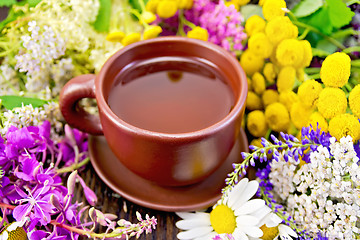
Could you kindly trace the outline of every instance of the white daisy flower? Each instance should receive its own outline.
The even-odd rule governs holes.
[[[279,236],[281,240],[288,240],[292,239],[290,236],[297,238],[298,237],[296,233],[288,226],[284,224],[280,224],[283,220],[273,212],[270,207],[266,206],[266,205],[251,214],[259,219],[259,221],[258,225],[263,232],[263,236],[261,238],[263,240],[269,240],[278,239]],[[250,240],[260,240],[260,238],[255,238],[250,237]]]
[[[10,224],[1,232],[0,233],[0,240],[26,240],[27,238],[27,234],[23,228],[24,225],[28,219],[29,218],[24,218],[23,220],[18,222],[14,222]]]
[[[224,200],[219,200],[210,213],[202,212],[189,213],[181,212],[176,213],[184,220],[177,221],[176,226],[183,231],[177,234],[178,239],[183,240],[210,240],[220,234],[232,234],[235,240],[247,240],[251,237],[256,238],[262,237],[263,233],[259,226],[260,219],[255,214],[257,211],[265,206],[265,201],[261,199],[256,199],[250,200],[257,191],[259,184],[256,180],[250,181],[246,178],[244,178],[230,190]]]
[[[288,226],[284,224],[280,224],[278,227],[280,239],[283,240],[293,239],[291,237],[297,238],[298,236],[294,230],[293,230]]]

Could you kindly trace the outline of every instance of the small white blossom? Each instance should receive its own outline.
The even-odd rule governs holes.
[[[358,216],[360,216],[360,168],[358,164],[359,160],[354,149],[354,145],[350,136],[347,136],[338,141],[334,138],[330,138],[330,147],[319,146],[316,151],[310,152],[310,162],[301,166],[290,159],[288,162],[282,161],[275,161],[271,162],[271,171],[269,178],[274,187],[274,194],[285,202],[286,209],[293,217],[298,227],[304,229],[310,234],[315,237],[319,231],[326,232],[326,236],[330,239],[353,239],[355,235],[359,231],[358,227],[360,223]]]

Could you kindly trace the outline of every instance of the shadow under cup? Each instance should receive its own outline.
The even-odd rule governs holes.
[[[191,184],[201,181],[211,174],[224,162],[231,150],[238,136],[245,107],[247,92],[247,82],[245,74],[236,58],[225,50],[211,43],[198,40],[180,37],[160,37],[153,39],[139,42],[128,46],[122,49],[109,58],[96,77],[94,92],[86,97],[96,97],[99,110],[100,123],[100,129],[84,128],[87,120],[94,122],[94,116],[88,117],[82,121],[69,120],[69,124],[91,133],[104,135],[111,149],[124,166],[138,175],[157,184],[167,186],[182,186]],[[158,132],[141,128],[122,120],[110,107],[108,103],[109,97],[120,72],[124,70],[135,76],[146,76],[146,72],[155,72],[171,69],[175,62],[161,63],[159,68],[142,70],[134,65],[154,59],[167,59],[167,57],[185,59],[187,63],[178,66],[175,70],[180,70],[186,72],[196,72],[197,66],[204,66],[210,69],[228,84],[234,97],[234,104],[230,112],[225,117],[208,127],[201,129],[187,132],[173,133]],[[68,115],[66,107],[60,107],[66,120]],[[60,105],[69,105],[65,100],[63,104],[60,98]],[[66,96],[66,85],[61,95]],[[82,98],[87,94],[80,94]],[[134,74],[134,69],[139,73]],[[72,85],[71,81],[67,84]]]

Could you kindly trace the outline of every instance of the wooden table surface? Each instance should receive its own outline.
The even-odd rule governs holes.
[[[178,230],[175,226],[175,222],[181,219],[174,213],[154,210],[140,206],[128,201],[112,191],[98,176],[92,167],[89,165],[81,174],[84,180],[90,188],[94,190],[98,198],[98,202],[96,208],[104,212],[116,214],[118,216],[133,223],[137,223],[136,212],[137,210],[144,217],[146,213],[157,218],[157,227],[151,234],[143,235],[138,239],[143,240],[168,240],[177,239],[176,237]],[[83,196],[82,189],[78,188],[75,196],[81,201],[86,201]]]

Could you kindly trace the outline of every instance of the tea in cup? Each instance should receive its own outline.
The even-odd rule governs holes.
[[[247,82],[245,74],[236,58],[220,47],[208,42],[181,37],[161,37],[132,44],[123,48],[109,58],[96,76],[91,74],[78,76],[68,82],[60,93],[60,107],[66,121],[72,126],[91,134],[103,134],[112,151],[125,167],[142,177],[160,185],[173,186],[181,186],[199,182],[211,174],[224,162],[231,150],[238,136],[245,107],[247,92]],[[77,104],[83,98],[96,98],[99,111],[99,116],[89,114]]]

